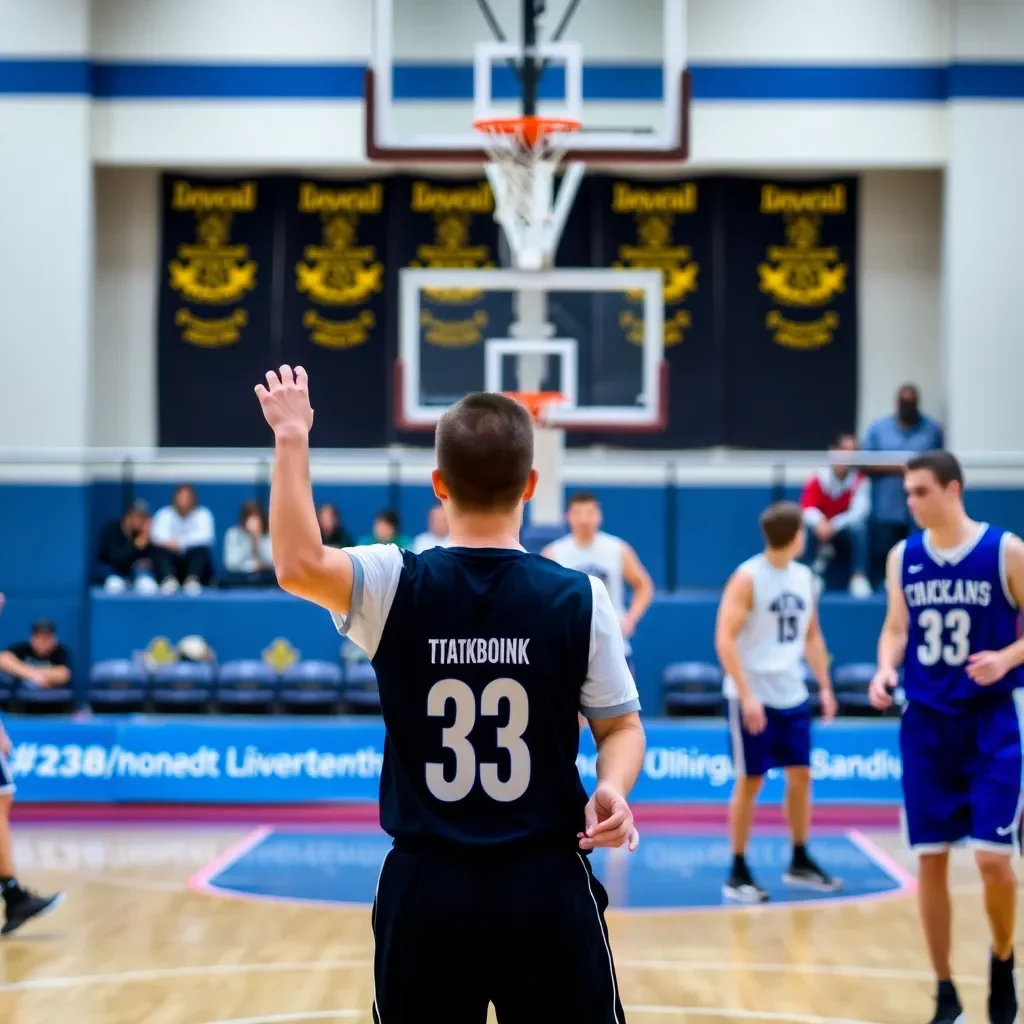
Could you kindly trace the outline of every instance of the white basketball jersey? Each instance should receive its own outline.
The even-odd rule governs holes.
[[[623,572],[623,541],[615,536],[599,531],[595,535],[591,545],[581,546],[570,533],[551,544],[548,552],[552,559],[562,565],[601,579],[607,589],[613,607],[620,618],[625,612],[625,586]],[[627,641],[626,650],[630,654],[630,647]]]
[[[772,566],[762,554],[749,559],[737,570],[749,574],[753,580],[753,596],[752,605],[737,640],[738,649],[752,693],[766,706],[783,709],[797,706],[809,698],[803,664],[806,638],[814,602],[813,574],[808,566],[792,561],[784,570]],[[738,696],[734,681],[726,676],[723,693],[731,699]]]

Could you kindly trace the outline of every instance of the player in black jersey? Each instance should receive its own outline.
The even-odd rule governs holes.
[[[645,746],[636,687],[625,660],[620,625],[601,581],[524,551],[518,542],[524,504],[534,492],[533,425],[525,408],[500,394],[470,394],[445,412],[437,427],[433,489],[448,513],[452,545],[417,555],[386,544],[332,550],[322,545],[311,493],[308,436],[313,420],[305,371],[284,366],[255,389],[276,442],[270,516],[275,568],[282,588],[329,609],[338,628],[368,653],[376,670],[387,735],[380,789],[380,824],[395,839],[381,870],[374,906],[374,1020],[379,1024],[443,1020],[447,1024],[484,1024],[490,1002],[502,1024],[621,1024],[624,1020],[604,918],[607,898],[586,857],[597,846],[636,846],[638,839],[626,798],[641,769]],[[598,784],[589,802],[577,771],[578,709],[589,719],[598,747]]]

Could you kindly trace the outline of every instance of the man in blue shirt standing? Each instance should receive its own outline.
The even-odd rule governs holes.
[[[896,413],[873,420],[866,432],[860,448],[867,452],[904,452],[914,454],[944,448],[944,438],[941,426],[920,411],[920,392],[915,384],[905,384],[898,390]],[[887,553],[896,543],[906,538],[910,530],[910,521],[903,485],[904,467],[902,463],[891,467],[865,467],[863,471],[872,479],[873,552]]]

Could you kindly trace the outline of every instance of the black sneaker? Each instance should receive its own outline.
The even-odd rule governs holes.
[[[952,982],[941,982],[936,997],[936,1010],[930,1024],[965,1024],[966,1016],[964,1012],[957,993]]]
[[[842,881],[829,875],[811,857],[807,856],[793,861],[783,876],[783,880],[786,884],[811,889],[822,892],[836,892],[842,888]]]
[[[1014,967],[1014,957],[1012,953],[1007,960],[999,960],[993,954],[990,959],[990,981],[988,1001],[988,1013],[990,1024],[1014,1024],[1017,1018],[1018,1006],[1018,997]]]
[[[768,892],[757,885],[749,870],[738,870],[734,868],[722,890],[722,894],[725,899],[747,904],[757,904],[768,902],[770,898]]]
[[[55,909],[63,902],[64,894],[60,893],[49,896],[42,896],[23,888],[18,894],[9,896],[7,901],[5,922],[0,930],[0,935],[9,935],[33,918],[46,914]]]

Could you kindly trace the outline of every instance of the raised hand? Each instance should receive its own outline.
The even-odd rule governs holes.
[[[294,373],[289,365],[283,364],[278,371],[268,371],[266,375],[267,386],[259,384],[254,387],[265,418],[277,438],[308,435],[313,422],[313,412],[309,398],[307,373],[301,366],[295,368]]]

